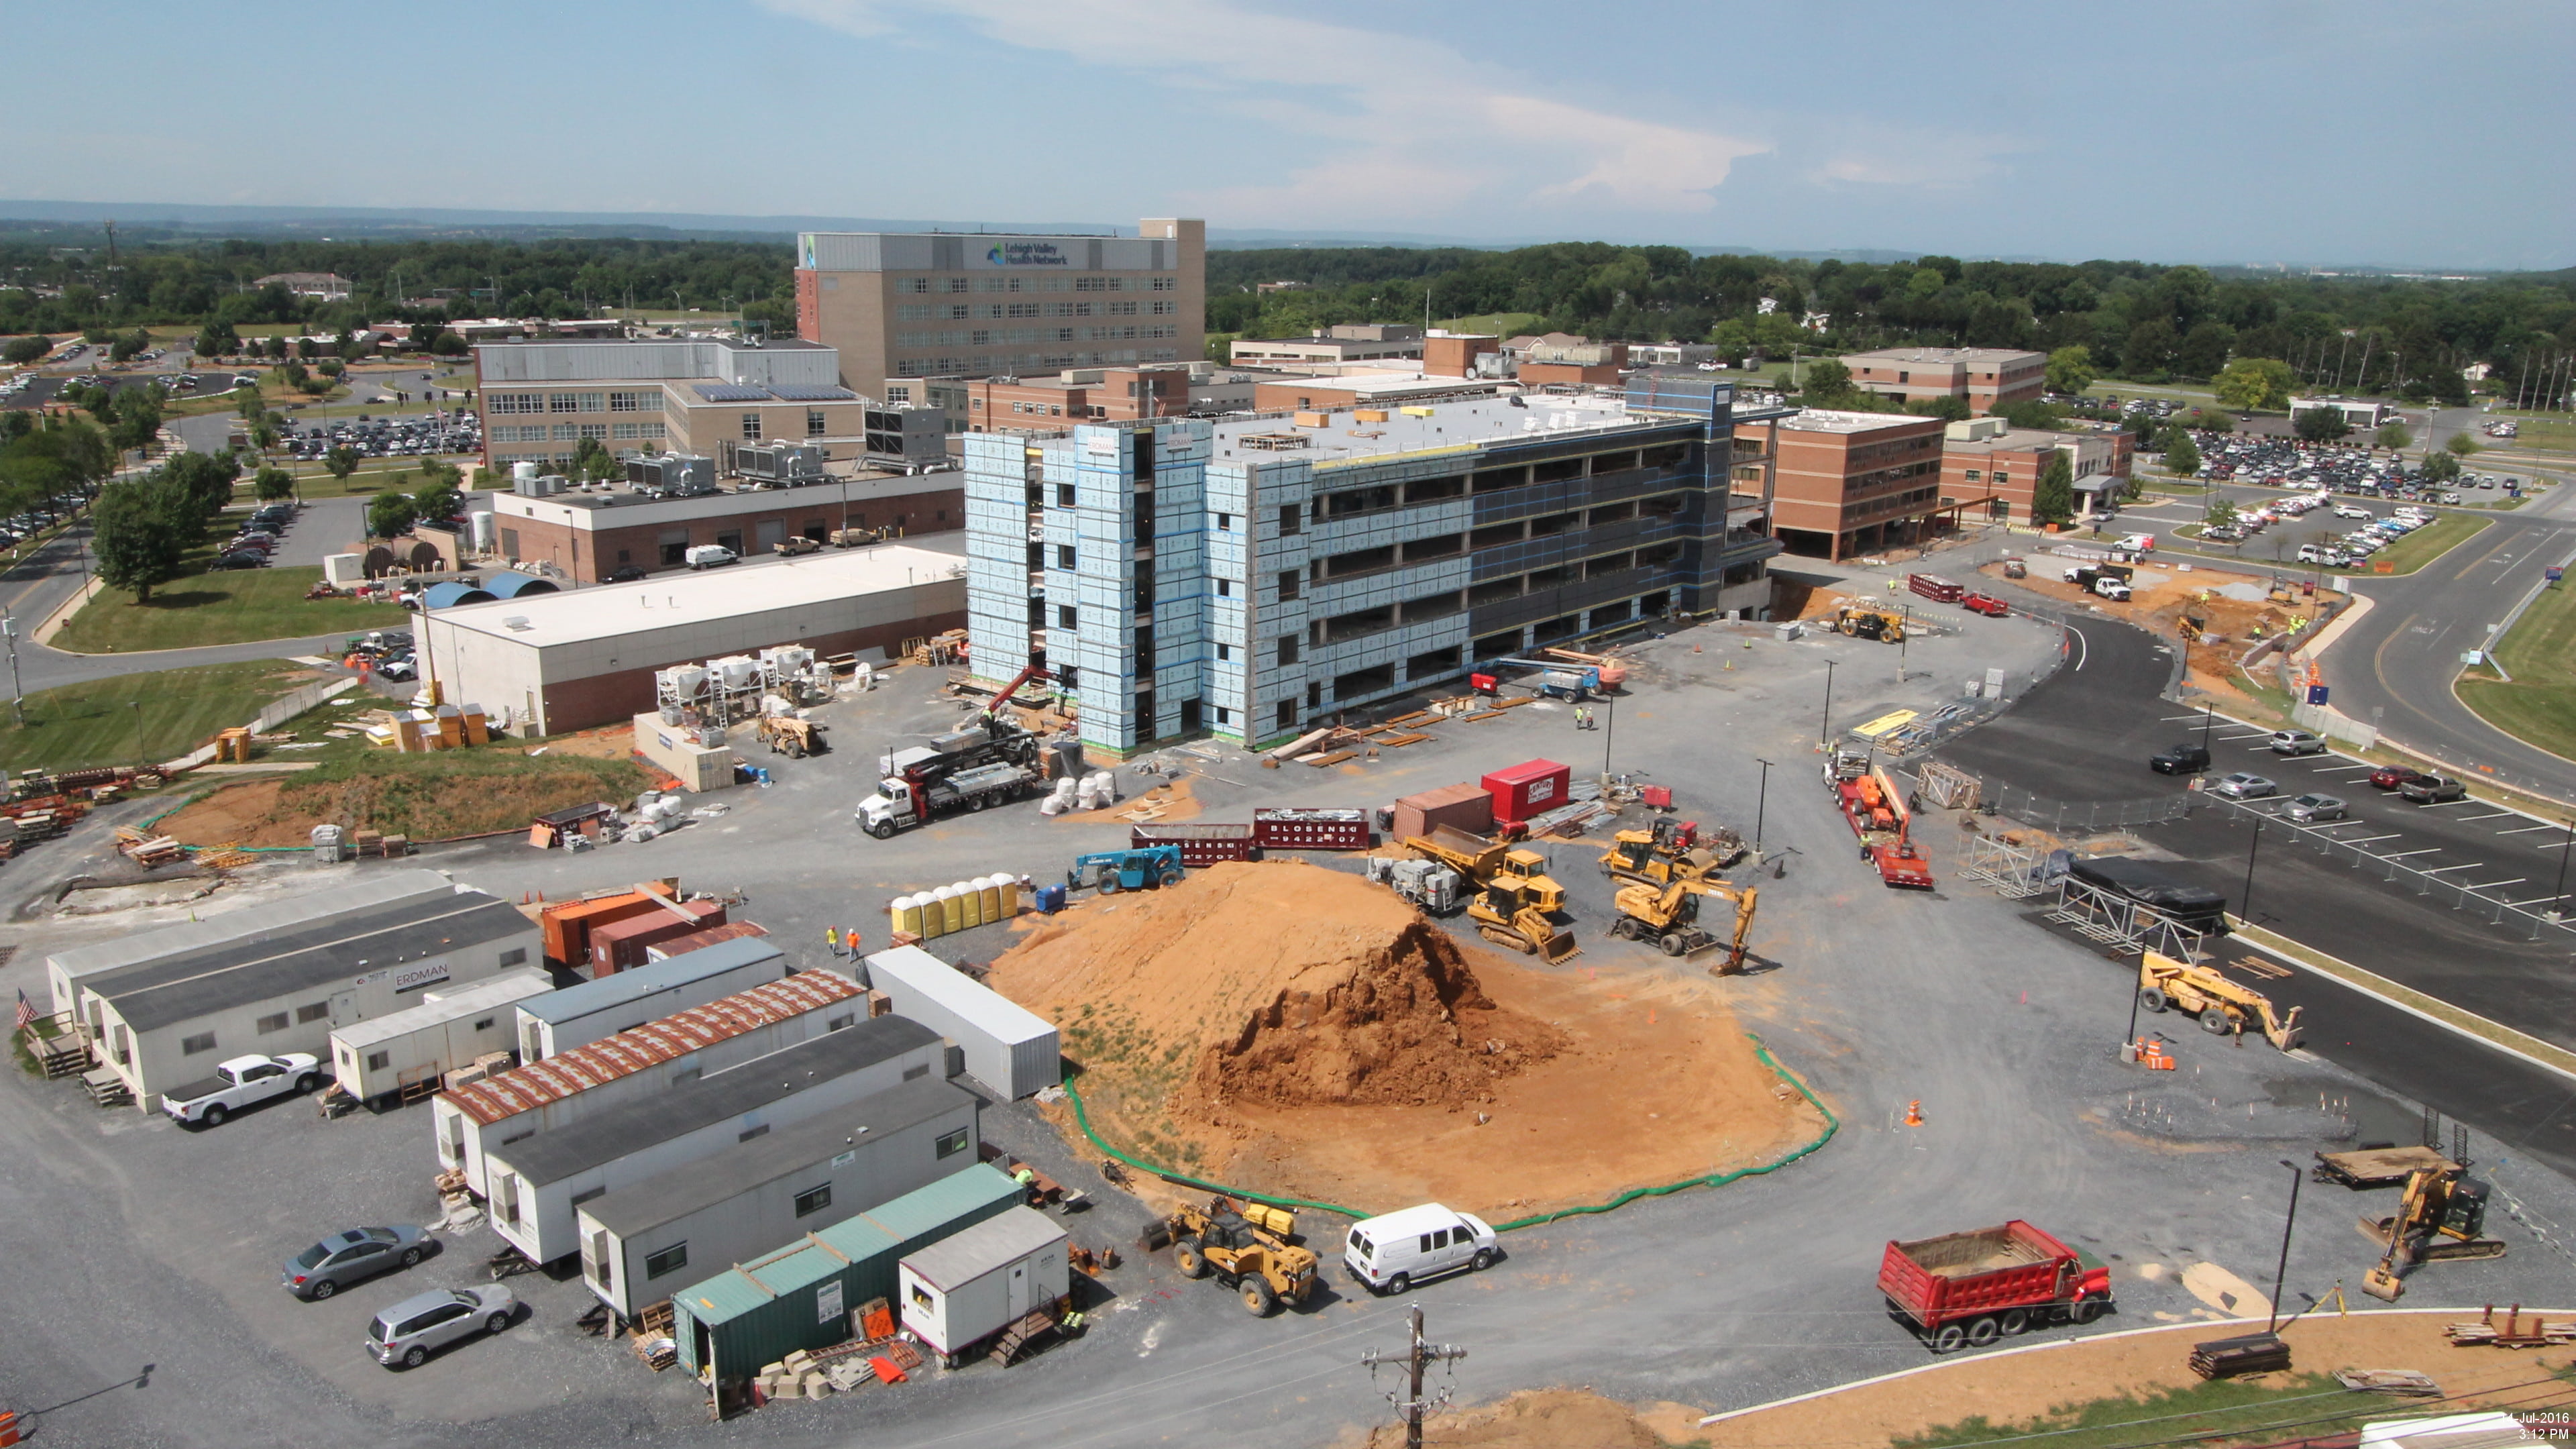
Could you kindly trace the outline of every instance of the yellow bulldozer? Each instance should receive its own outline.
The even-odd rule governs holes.
[[[2228,979],[2214,968],[2178,961],[2151,951],[2143,954],[2139,975],[2139,1004],[2150,1012],[2177,1010],[2196,1016],[2204,1029],[2214,1034],[2239,1034],[2252,1027],[2280,1051],[2294,1051],[2304,1036],[2300,1021],[2303,1008],[2292,1007],[2286,1016],[2278,1014],[2267,996]]]
[[[2383,1217],[2363,1214],[2358,1225],[2364,1234],[2387,1245],[2381,1262],[2364,1275],[2363,1291],[2392,1303],[2404,1294],[2403,1273],[2425,1261],[2492,1259],[2506,1255],[2507,1244],[2481,1236],[2489,1192],[2485,1183],[2466,1177],[2463,1168],[2421,1167],[2409,1173],[2397,1213]]]
[[[1662,887],[1679,880],[1696,882],[1708,879],[1746,854],[1742,842],[1721,826],[1704,845],[1698,839],[1696,823],[1678,822],[1668,817],[1657,819],[1650,830],[1618,830],[1610,849],[1599,858],[1604,873],[1616,879]]]
[[[1906,635],[1906,621],[1902,614],[1866,602],[1841,606],[1837,611],[1833,626],[1836,632],[1849,636],[1891,643],[1902,642]]]
[[[1580,953],[1572,933],[1554,924],[1552,917],[1564,910],[1564,888],[1545,873],[1546,859],[1536,852],[1441,825],[1427,837],[1406,837],[1403,848],[1457,871],[1467,887],[1466,913],[1486,939],[1558,964]]]
[[[1185,1204],[1148,1235],[1148,1245],[1157,1236],[1167,1236],[1174,1250],[1175,1265],[1183,1276],[1194,1279],[1214,1276],[1227,1287],[1237,1290],[1247,1312],[1266,1317],[1279,1303],[1300,1304],[1319,1286],[1318,1256],[1295,1241],[1293,1212],[1250,1200],[1239,1205],[1220,1195],[1203,1207]]]
[[[1661,888],[1645,883],[1626,885],[1613,897],[1618,915],[1609,929],[1614,937],[1654,943],[1668,956],[1685,957],[1721,944],[1721,938],[1698,924],[1700,903],[1705,896],[1728,900],[1734,908],[1734,926],[1726,954],[1711,968],[1712,974],[1731,974],[1743,969],[1758,896],[1757,888],[1734,886],[1722,881],[1677,881]]]

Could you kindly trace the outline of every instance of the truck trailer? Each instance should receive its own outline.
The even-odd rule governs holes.
[[[859,802],[853,817],[872,837],[883,840],[912,825],[962,811],[979,811],[993,805],[1023,799],[1036,792],[1041,783],[1038,774],[1028,766],[997,762],[941,776],[890,775],[881,780],[878,792]]]
[[[2113,1306],[2108,1267],[2023,1220],[2012,1220],[2000,1226],[1911,1241],[1890,1241],[1885,1248],[1877,1284],[1890,1305],[1937,1354],[1989,1345],[2001,1338],[2063,1321],[2089,1325]]]

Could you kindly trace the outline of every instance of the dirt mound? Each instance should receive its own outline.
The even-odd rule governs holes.
[[[1587,1391],[1561,1389],[1518,1392],[1495,1404],[1427,1421],[1425,1439],[1444,1445],[1473,1446],[1480,1449],[1662,1449],[1664,1441],[1628,1406]],[[1373,1428],[1365,1442],[1368,1449],[1391,1449],[1406,1442],[1405,1430],[1398,1424]]]
[[[1429,1199],[1509,1217],[1768,1160],[1821,1130],[1821,1119],[1759,1064],[1709,979],[1672,968],[1541,968],[1473,948],[1357,874],[1298,863],[1210,866],[1169,890],[1095,898],[1050,921],[992,964],[994,988],[1060,1025],[1093,1125],[1107,1140],[1156,1163],[1258,1190],[1381,1210]]]

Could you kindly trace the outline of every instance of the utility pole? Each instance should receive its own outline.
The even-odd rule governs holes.
[[[1767,808],[1767,777],[1773,762],[1756,756],[1756,763],[1762,768],[1757,797],[1757,816],[1755,850],[1757,867],[1763,857],[1762,845]]]
[[[1827,675],[1824,690],[1823,708],[1820,717],[1819,746],[1821,748],[1828,744],[1830,711],[1833,677],[1836,662],[1830,659],[1826,661]]]
[[[1460,1347],[1428,1343],[1424,1336],[1424,1311],[1417,1305],[1409,1313],[1410,1341],[1402,1360],[1407,1373],[1407,1397],[1393,1401],[1405,1424],[1407,1449],[1422,1449],[1422,1422],[1429,1411],[1447,1403],[1449,1395],[1445,1389],[1436,1404],[1424,1402],[1423,1371],[1430,1362],[1464,1360],[1468,1351]],[[1373,1371],[1393,1361],[1372,1348],[1364,1353],[1361,1363]]]
[[[23,727],[25,723],[23,712],[23,688],[20,681],[16,643],[19,631],[14,617],[0,614],[0,636],[5,636],[12,678],[13,700],[13,714],[17,725]]]

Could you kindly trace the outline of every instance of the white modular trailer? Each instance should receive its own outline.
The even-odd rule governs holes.
[[[949,1080],[931,1077],[907,1083],[664,1173],[588,1203],[578,1213],[584,1282],[624,1320],[723,1266],[750,1261],[803,1233],[815,1232],[893,1200],[976,1163],[981,1097]]]
[[[316,921],[345,916],[419,896],[454,891],[457,886],[441,872],[425,869],[407,869],[331,885],[274,900],[253,900],[190,922],[50,954],[45,963],[54,1012],[71,1012],[78,1006],[77,982],[97,972],[250,939]]]
[[[654,1095],[853,1024],[867,1014],[863,991],[851,977],[818,969],[743,991],[438,1095],[432,1103],[438,1166],[463,1172],[472,1192],[489,1195],[486,1146],[503,1147],[636,1098]]]
[[[869,1020],[654,1096],[633,1100],[520,1142],[487,1149],[488,1209],[493,1228],[533,1263],[544,1264],[572,1256],[579,1248],[577,1209],[584,1203],[891,1088],[940,1075],[941,1048],[935,1032],[890,1015]]]
[[[904,1258],[898,1268],[898,1310],[904,1327],[945,1360],[952,1360],[1029,1314],[1057,1306],[1069,1293],[1068,1234],[1039,1211],[1018,1206]]]
[[[330,1064],[341,1089],[366,1104],[398,1100],[406,1087],[441,1080],[446,1072],[472,1064],[480,1055],[513,1050],[514,1004],[554,990],[551,975],[540,967],[511,971],[464,987],[424,993],[422,1005],[334,1030],[330,1035]]]
[[[1062,1080],[1059,1033],[1053,1025],[951,967],[920,947],[904,946],[866,956],[867,986],[886,993],[895,1013],[931,1027],[959,1047],[966,1072],[1006,1101],[1027,1097]]]
[[[786,976],[790,969],[780,948],[763,938],[743,937],[572,986],[519,1006],[516,1042],[523,1062],[534,1063],[597,1040]]]

